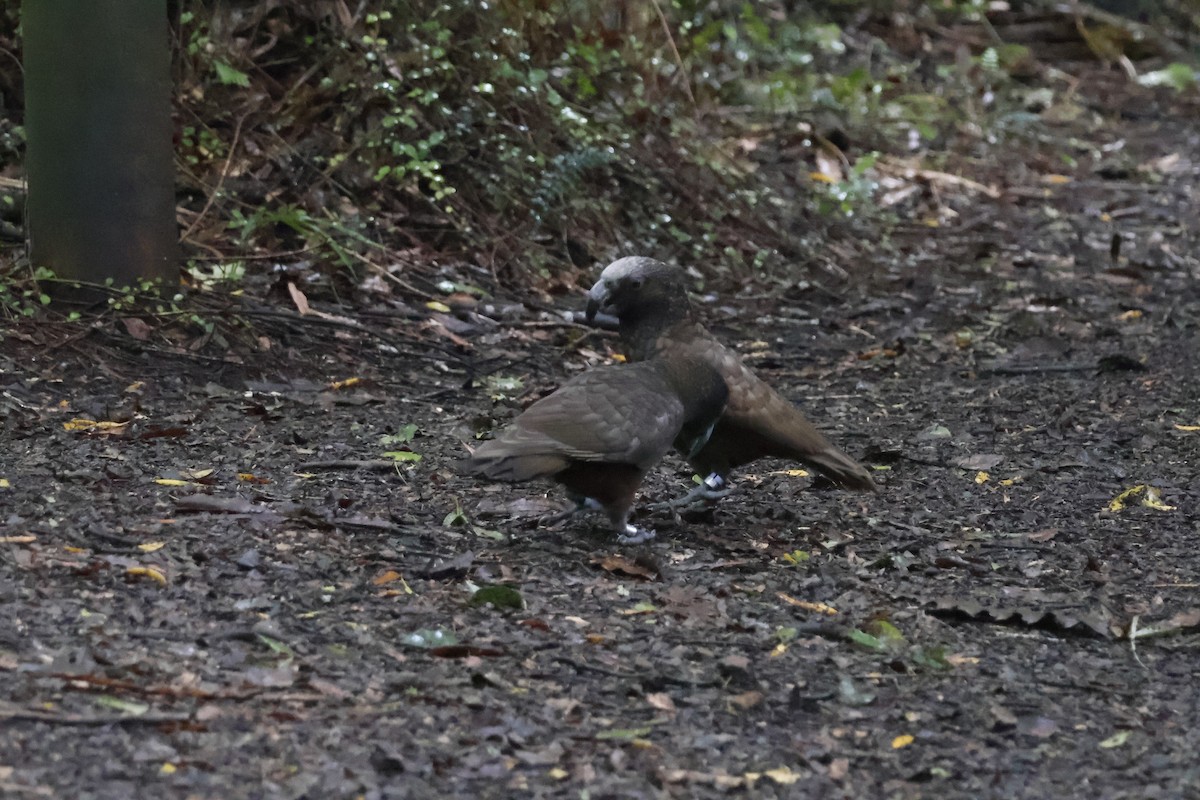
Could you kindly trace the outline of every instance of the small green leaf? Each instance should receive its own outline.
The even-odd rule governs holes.
[[[147,704],[131,701],[108,695],[103,695],[94,699],[97,705],[123,712],[131,716],[141,716],[148,712],[151,707]]]
[[[785,553],[782,557],[783,562],[793,565],[798,565],[808,562],[811,558],[811,554],[806,551],[797,549],[789,553]]]
[[[398,462],[416,462],[420,461],[422,457],[420,454],[409,451],[388,451],[383,453],[384,457],[390,458]]]
[[[1138,83],[1144,86],[1152,87],[1159,86],[1167,86],[1178,92],[1188,88],[1197,82],[1197,75],[1189,65],[1176,62],[1161,70],[1148,72],[1138,77]]]
[[[492,529],[488,529],[478,525],[472,525],[471,529],[474,534],[483,538],[487,538],[496,541],[504,541],[507,537],[500,531]]]
[[[619,729],[611,729],[597,733],[596,738],[602,740],[630,740],[644,738],[654,731],[652,727],[647,726],[646,727]]]
[[[275,653],[291,658],[294,654],[288,645],[280,641],[258,633],[259,640]]]
[[[467,604],[473,607],[490,605],[499,610],[511,609],[520,610],[525,606],[521,593],[513,587],[499,584],[480,587],[470,598]]]
[[[381,444],[385,446],[392,446],[398,444],[403,444],[411,442],[415,435],[418,429],[417,425],[410,423],[403,426],[394,434],[382,436],[380,440]]]
[[[1100,747],[1106,749],[1113,749],[1122,746],[1127,742],[1131,735],[1131,730],[1121,730],[1099,743]]]
[[[868,633],[858,630],[851,630],[847,637],[854,643],[865,649],[881,652],[887,649],[885,643],[878,638]]]
[[[913,663],[919,666],[932,669],[947,669],[951,668],[945,648],[941,647],[930,647],[928,648],[917,648],[912,652],[911,657]]]
[[[453,527],[467,525],[469,524],[469,520],[463,511],[460,504],[456,502],[455,509],[446,515],[443,521],[443,527]]]
[[[889,647],[894,649],[904,643],[904,637],[900,630],[894,625],[886,620],[877,619],[869,622],[866,627],[869,633],[875,636]]]
[[[219,82],[225,85],[234,85],[244,87],[249,87],[250,83],[249,76],[243,72],[222,61],[217,60],[213,62]]]

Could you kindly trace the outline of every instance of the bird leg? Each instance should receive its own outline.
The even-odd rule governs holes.
[[[593,511],[602,511],[610,514],[617,540],[620,544],[639,544],[655,539],[656,533],[651,529],[641,529],[627,522],[628,513],[615,516],[601,503],[596,499],[569,492],[568,497],[574,504],[574,506],[557,513],[542,517],[539,522],[546,527],[552,526],[581,514]]]
[[[651,510],[665,510],[676,511],[680,509],[687,509],[694,506],[709,507],[718,500],[730,494],[732,490],[720,474],[713,472],[683,496],[675,499],[651,505]]]
[[[631,524],[623,523],[621,528],[618,532],[617,539],[618,543],[625,544],[641,544],[654,539],[657,533],[651,529],[641,529]]]
[[[624,508],[612,507],[608,509],[610,521],[617,536],[617,542],[621,544],[641,544],[653,540],[656,536],[656,532],[650,528],[642,529],[629,523],[630,505],[625,505]]]

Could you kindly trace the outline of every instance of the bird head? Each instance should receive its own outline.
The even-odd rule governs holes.
[[[590,323],[600,313],[610,314],[625,324],[641,319],[652,318],[666,320],[687,315],[690,309],[687,297],[685,276],[680,268],[650,258],[634,256],[620,259],[608,265],[588,293],[586,317]]]

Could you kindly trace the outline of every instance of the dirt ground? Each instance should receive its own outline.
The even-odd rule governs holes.
[[[761,462],[737,475],[736,492],[712,509],[675,519],[646,506],[686,490],[691,476],[673,456],[644,485],[636,519],[659,533],[648,546],[618,546],[595,520],[539,526],[563,501],[549,486],[497,486],[457,476],[452,465],[481,421],[501,422],[572,374],[609,357],[613,337],[564,320],[583,293],[557,297],[554,309],[512,293],[448,315],[337,308],[338,319],[303,319],[264,291],[230,314],[262,347],[193,351],[111,316],[94,325],[10,324],[0,340],[0,726],[0,794],[13,797],[366,798],[503,797],[1200,798],[1200,414],[1196,111],[1165,91],[1130,90],[1120,73],[1097,71],[1078,88],[1090,127],[1054,133],[1089,137],[1072,168],[1014,148],[999,162],[943,168],[996,190],[992,196],[929,174],[885,250],[843,286],[816,279],[697,296],[701,315],[849,452],[878,470],[874,497],[823,489],[785,463]],[[830,241],[827,259],[866,251]]]

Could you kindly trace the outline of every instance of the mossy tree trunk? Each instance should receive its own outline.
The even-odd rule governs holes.
[[[34,265],[49,267],[64,279],[100,283],[110,278],[118,286],[134,285],[142,279],[160,279],[168,290],[177,285],[179,252],[175,214],[170,61],[167,0],[28,0],[22,5],[26,107],[28,204],[27,215],[30,254]]]

